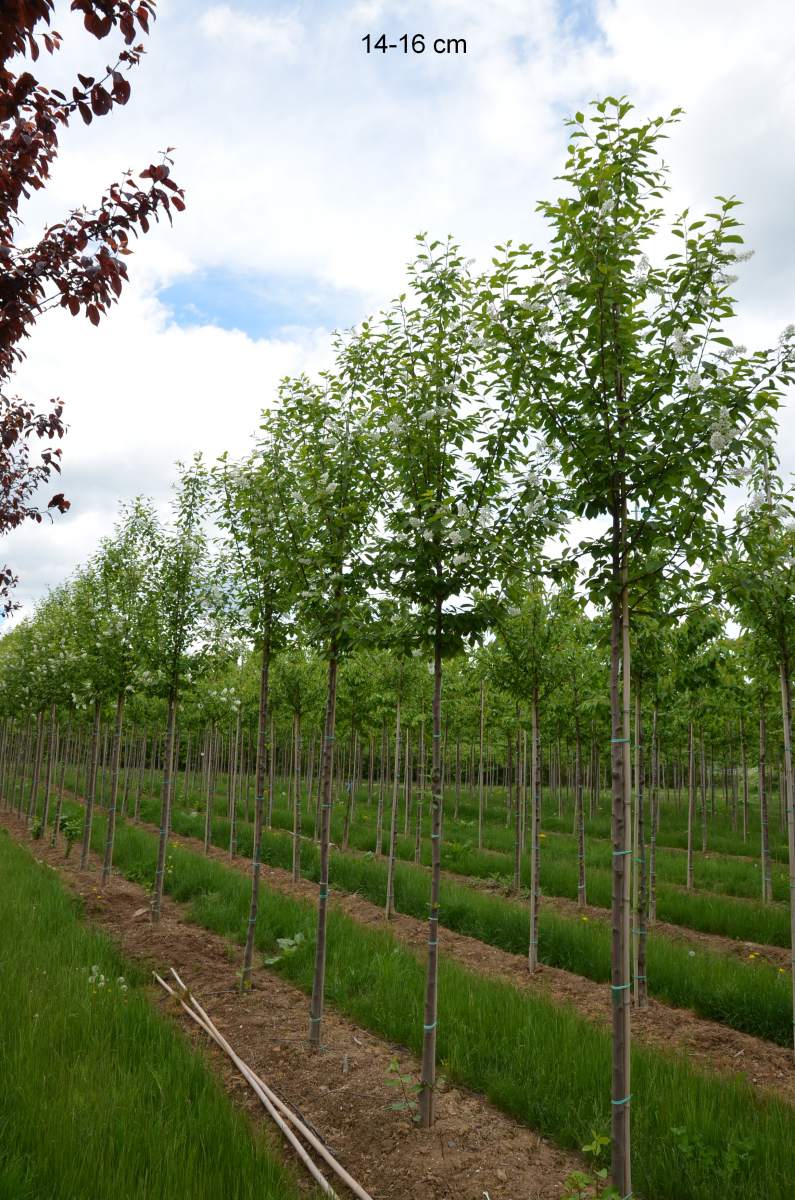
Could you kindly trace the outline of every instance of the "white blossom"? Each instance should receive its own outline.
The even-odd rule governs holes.
[[[687,389],[693,392],[700,391],[703,385],[701,378],[697,371],[693,371],[687,376],[686,383]]]

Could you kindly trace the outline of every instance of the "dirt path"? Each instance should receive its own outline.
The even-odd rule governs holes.
[[[558,1149],[487,1102],[482,1096],[448,1085],[438,1097],[438,1118],[432,1131],[419,1130],[405,1113],[390,1110],[397,1092],[388,1083],[390,1063],[397,1057],[402,1072],[418,1077],[419,1063],[405,1048],[388,1044],[330,1010],[324,1015],[322,1052],[310,1053],[307,1047],[308,996],[264,969],[255,969],[252,991],[241,997],[234,984],[241,948],[185,920],[186,907],[165,897],[159,926],[133,914],[149,903],[145,890],[114,872],[108,888],[98,889],[99,857],[91,855],[93,870],[81,873],[76,861],[64,862],[62,852],[30,840],[23,821],[1,812],[0,822],[40,860],[52,865],[84,901],[90,921],[112,936],[125,954],[155,967],[162,975],[173,965],[241,1056],[320,1133],[343,1164],[377,1200],[529,1200],[559,1200],[565,1177],[582,1164],[573,1154]],[[234,1099],[258,1122],[268,1122],[259,1103],[229,1062],[157,988],[153,998],[206,1054]]]
[[[789,1049],[697,1016],[689,1010],[669,1006],[650,998],[647,1010],[632,1010],[633,1035],[639,1042],[665,1052],[677,1051],[701,1069],[746,1077],[750,1083],[795,1104],[795,1066]],[[441,932],[444,954],[468,968],[544,994],[556,1003],[568,1005],[593,1022],[609,1028],[611,1021],[611,996],[609,987],[557,968],[541,966],[533,977],[528,975],[524,958],[445,928]],[[332,892],[332,904],[362,924],[384,927],[383,909],[357,894]],[[304,880],[295,885],[288,870],[262,865],[263,881],[284,894],[301,896],[315,904],[318,885]],[[399,939],[424,956],[427,940],[427,924],[409,916],[398,913],[390,922],[390,929]],[[249,860],[239,857],[231,861],[227,852],[212,846],[209,856],[248,875],[250,870]],[[204,851],[200,840],[176,834],[172,841],[194,851]],[[153,832],[155,826],[141,826]]]

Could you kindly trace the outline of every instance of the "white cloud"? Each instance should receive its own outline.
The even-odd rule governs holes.
[[[237,10],[227,5],[216,5],[201,15],[199,27],[208,38],[228,43],[236,52],[264,51],[265,55],[293,59],[299,51],[305,30],[301,23],[291,14],[271,16],[263,14],[251,15]]]

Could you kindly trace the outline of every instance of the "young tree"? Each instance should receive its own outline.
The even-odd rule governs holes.
[[[631,1192],[630,1141],[630,835],[631,825],[630,722],[630,611],[648,575],[706,555],[726,484],[734,479],[751,445],[763,435],[789,375],[788,353],[780,347],[748,356],[726,336],[722,325],[734,312],[730,289],[740,238],[735,198],[719,198],[714,211],[694,221],[687,210],[674,223],[672,251],[655,267],[644,250],[663,222],[664,169],[658,161],[659,141],[680,110],[665,118],[634,122],[630,103],[610,97],[596,104],[590,121],[580,112],[569,122],[570,144],[562,178],[566,191],[558,200],[539,205],[552,233],[548,252],[521,245],[504,247],[491,281],[492,322],[488,332],[493,370],[502,374],[508,407],[519,406],[530,428],[540,429],[558,453],[574,515],[599,521],[599,528],[580,542],[576,552],[589,560],[588,582],[593,599],[610,604],[613,831],[613,930],[612,975],[614,1052],[612,1094],[612,1178],[622,1197]]]
[[[172,527],[159,530],[154,547],[156,566],[154,591],[157,598],[156,635],[151,641],[149,667],[153,685],[167,700],[167,719],[157,863],[151,905],[152,921],[158,923],[161,911],[174,784],[174,756],[177,713],[181,691],[192,675],[195,657],[208,616],[212,589],[203,522],[206,510],[206,476],[201,464],[197,461],[182,470],[174,501]]]
[[[255,643],[260,655],[259,689],[256,742],[254,828],[252,859],[252,891],[241,975],[241,989],[250,987],[259,897],[264,796],[268,754],[274,751],[267,744],[271,656],[283,639],[286,623],[295,599],[298,576],[294,562],[292,536],[297,533],[298,512],[288,499],[281,451],[267,430],[256,451],[241,464],[230,464],[222,459],[214,475],[214,490],[224,549],[221,574],[225,576],[227,589],[226,606],[229,618],[240,636]]]
[[[280,499],[291,515],[288,546],[300,576],[297,611],[308,642],[322,654],[326,664],[326,701],[320,771],[320,868],[317,933],[309,1032],[310,1046],[320,1046],[325,986],[333,752],[335,737],[338,663],[361,638],[369,610],[368,590],[374,520],[381,493],[381,466],[362,394],[363,365],[369,341],[369,326],[358,335],[338,342],[335,372],[324,372],[316,384],[304,376],[283,382],[277,407],[265,413],[264,427],[282,464],[279,488]]]
[[[157,539],[157,521],[152,505],[140,497],[123,509],[113,537],[104,539],[94,560],[94,577],[96,585],[96,630],[102,630],[105,691],[116,699],[111,762],[111,788],[101,880],[103,887],[109,880],[112,863],[118,800],[122,737],[125,701],[139,682],[148,647],[156,633],[155,565],[151,553]]]
[[[38,240],[28,245],[14,244],[22,201],[45,186],[58,151],[59,135],[77,111],[86,124],[128,102],[131,87],[126,75],[140,60],[144,47],[134,42],[139,33],[146,33],[155,14],[155,0],[74,0],[72,7],[83,14],[85,27],[98,40],[118,31],[125,46],[99,78],[79,73],[70,98],[38,81],[28,68],[14,72],[8,63],[27,52],[35,63],[42,47],[52,55],[61,45],[60,35],[49,29],[53,0],[8,0],[0,14],[0,321],[0,535],[30,519],[42,521],[35,493],[60,470],[61,448],[46,448],[37,455],[33,449],[34,441],[60,439],[65,431],[62,402],[54,399],[42,414],[6,390],[13,371],[24,356],[22,345],[42,311],[60,305],[76,317],[82,311],[95,326],[119,296],[128,276],[122,257],[130,253],[129,236],[148,231],[151,220],[184,209],[183,192],[171,179],[169,154],[140,172],[138,184],[130,172],[108,189],[94,209],[77,209],[47,228]],[[7,612],[14,606],[9,594],[17,579],[7,565],[0,572],[0,600]],[[70,504],[60,492],[47,505],[64,513]]]
[[[792,757],[792,675],[795,650],[795,528],[792,499],[772,469],[773,449],[767,446],[758,460],[752,477],[756,488],[748,503],[739,511],[729,549],[715,571],[717,587],[726,596],[754,644],[761,676],[771,666],[779,677],[784,745],[784,794],[786,807],[790,887],[791,944],[795,948],[795,797]],[[760,730],[760,764],[759,773],[760,809],[765,798],[764,765],[764,726]],[[795,975],[793,971],[793,1027],[795,1031]],[[763,853],[767,850],[767,874],[770,869],[769,845],[763,842]],[[761,812],[763,839],[766,833],[766,812]],[[784,344],[789,345],[794,329],[785,335]]]
[[[486,609],[473,603],[473,594],[492,585],[503,531],[521,504],[535,498],[536,487],[525,482],[512,491],[505,478],[516,454],[510,417],[500,419],[488,402],[488,382],[482,373],[472,329],[479,316],[480,293],[456,245],[420,239],[422,250],[409,270],[410,292],[383,315],[370,366],[369,385],[372,406],[381,427],[388,470],[387,532],[379,548],[379,575],[385,590],[408,605],[414,617],[413,642],[433,659],[431,814],[431,882],[420,1104],[422,1126],[431,1127],[434,1118],[442,803],[442,659],[461,650],[466,639],[475,637],[485,625]]]

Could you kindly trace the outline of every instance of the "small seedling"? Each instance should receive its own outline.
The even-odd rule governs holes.
[[[592,1141],[581,1148],[582,1152],[591,1158],[591,1167],[585,1171],[575,1171],[568,1176],[565,1182],[566,1191],[562,1200],[594,1200],[598,1197],[602,1200],[620,1200],[619,1192],[613,1187],[608,1185],[608,1167],[601,1165],[606,1150],[610,1144],[609,1138],[592,1130]]]
[[[303,933],[299,931],[292,937],[277,938],[277,944],[281,950],[280,954],[264,958],[265,965],[274,965],[286,957],[293,955],[304,941],[305,937]]]
[[[42,837],[43,829],[43,823],[41,817],[36,817],[31,824],[31,835],[34,840],[38,840]]]
[[[68,859],[74,844],[82,837],[82,827],[80,823],[77,819],[62,815],[60,821],[60,831],[64,838],[66,844],[65,859]]]
[[[388,1108],[393,1111],[405,1111],[410,1112],[414,1121],[418,1121],[419,1117],[417,1095],[421,1088],[421,1084],[413,1079],[412,1075],[402,1073],[398,1059],[394,1056],[390,1062],[385,1078],[387,1086],[400,1088],[402,1093],[402,1099],[389,1103]]]

